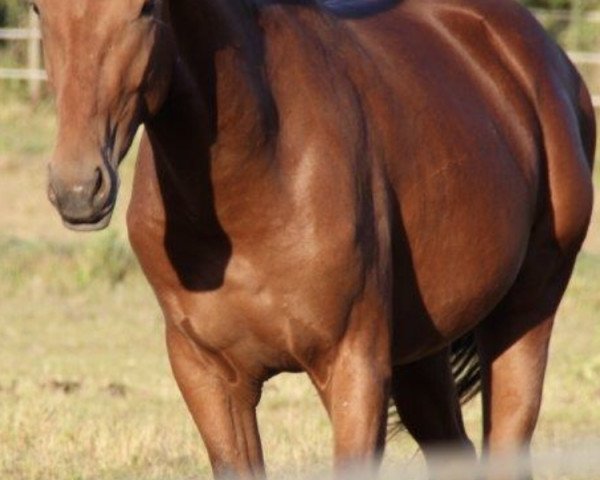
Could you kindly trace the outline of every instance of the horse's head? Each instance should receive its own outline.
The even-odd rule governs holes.
[[[118,188],[117,166],[129,148],[139,124],[160,107],[169,83],[173,58],[171,34],[168,26],[166,0],[34,0],[33,7],[40,17],[46,64],[50,83],[56,95],[59,128],[55,150],[49,165],[49,197],[60,213],[66,226],[79,230],[96,230],[108,225],[115,201]]]

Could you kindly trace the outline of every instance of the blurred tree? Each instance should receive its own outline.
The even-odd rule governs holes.
[[[0,27],[9,26],[14,26],[19,25],[26,11],[27,6],[27,2],[20,0],[0,0]]]
[[[525,0],[521,2],[528,6],[532,7],[543,8],[560,8],[565,9],[570,7],[572,2],[569,0]]]
[[[555,9],[570,9],[593,10],[600,8],[600,0],[521,0],[522,3],[529,7]]]

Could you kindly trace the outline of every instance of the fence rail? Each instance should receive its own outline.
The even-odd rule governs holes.
[[[0,28],[0,40],[32,40],[30,39],[41,40],[41,33],[39,29],[31,28]]]
[[[35,81],[39,82],[47,80],[47,75],[44,69],[27,69],[5,68],[0,68],[0,78],[5,79],[20,80]]]

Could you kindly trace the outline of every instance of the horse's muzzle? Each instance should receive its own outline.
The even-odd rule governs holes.
[[[77,176],[71,175],[59,176],[51,167],[48,191],[48,196],[51,203],[56,207],[62,218],[64,225],[70,229],[80,231],[90,231],[102,229],[109,225],[115,202],[118,185],[118,180],[108,167],[102,166],[94,169],[86,175],[79,171]]]

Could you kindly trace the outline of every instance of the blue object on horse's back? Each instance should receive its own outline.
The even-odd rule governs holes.
[[[303,5],[316,4],[320,8],[336,16],[352,18],[358,18],[376,14],[389,9],[401,2],[403,0],[249,0],[250,4],[261,6],[280,3],[285,4],[305,4]]]
[[[334,14],[345,17],[360,17],[375,14],[388,9],[399,3],[400,0],[316,0],[317,4],[319,5],[324,9]]]

